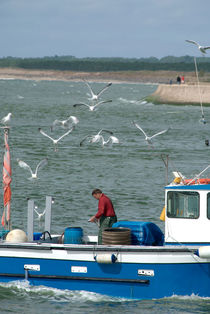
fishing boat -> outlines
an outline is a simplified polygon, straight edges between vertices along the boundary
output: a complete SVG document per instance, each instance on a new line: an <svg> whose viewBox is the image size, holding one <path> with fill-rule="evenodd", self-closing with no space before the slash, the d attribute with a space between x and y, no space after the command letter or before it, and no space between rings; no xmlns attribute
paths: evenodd
<svg viewBox="0 0 210 314"><path fill-rule="evenodd" d="M4 211L2 221L4 229L1 233L0 246L0 282L27 280L30 285L54 287L60 289L83 290L121 298L136 299L150 299L168 297L175 295L197 295L203 297L210 297L210 178L203 178L204 171L194 178L188 179L178 172L174 172L174 180L165 187L165 204L163 212L165 216L165 234L155 223L144 221L119 221L111 228L103 230L103 245L97 245L97 236L84 235L82 228L75 226L64 226L63 234L55 235L51 234L51 209L53 201L52 195L46 197L44 232L34 232L34 203L32 199L28 200L28 207L27 230L16 229L12 230L10 222L10 207L11 193L10 189L11 173L9 158L8 131L5 129L5 150L3 175L4 191Z"/></svg>

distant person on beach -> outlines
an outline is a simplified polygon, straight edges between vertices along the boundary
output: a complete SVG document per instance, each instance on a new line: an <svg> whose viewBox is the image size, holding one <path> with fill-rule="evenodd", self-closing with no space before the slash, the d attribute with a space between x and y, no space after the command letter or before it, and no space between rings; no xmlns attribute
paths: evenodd
<svg viewBox="0 0 210 314"><path fill-rule="evenodd" d="M112 202L100 189L94 189L92 192L92 196L96 199L98 200L98 212L93 216L89 219L89 222L95 222L99 221L98 243L98 244L102 244L102 232L104 229L112 227L112 226L116 221L117 223L117 219Z"/></svg>
<svg viewBox="0 0 210 314"><path fill-rule="evenodd" d="M177 84L181 84L181 77L179 75L177 78Z"/></svg>
<svg viewBox="0 0 210 314"><path fill-rule="evenodd" d="M181 76L181 83L184 84L185 82L184 76Z"/></svg>

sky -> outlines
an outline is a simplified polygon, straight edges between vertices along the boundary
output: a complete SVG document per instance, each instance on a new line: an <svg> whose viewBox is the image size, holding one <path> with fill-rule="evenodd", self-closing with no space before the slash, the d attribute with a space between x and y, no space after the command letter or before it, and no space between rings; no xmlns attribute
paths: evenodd
<svg viewBox="0 0 210 314"><path fill-rule="evenodd" d="M154 57L161 58L167 56L182 56L186 55L201 56L201 54L195 45L185 42L186 39L194 40L205 46L210 46L210 0L204 0L88 0L0 0L0 58L9 56L16 57L35 57L72 55L78 58L91 57L110 57L141 58ZM210 55L210 49L206 55Z"/></svg>

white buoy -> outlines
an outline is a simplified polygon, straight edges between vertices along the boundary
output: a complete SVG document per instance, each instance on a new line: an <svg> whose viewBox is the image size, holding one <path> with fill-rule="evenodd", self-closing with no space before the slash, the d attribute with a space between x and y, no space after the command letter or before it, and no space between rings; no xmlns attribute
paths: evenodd
<svg viewBox="0 0 210 314"><path fill-rule="evenodd" d="M6 242L19 243L27 242L28 240L26 233L22 230L18 229L15 229L11 231L7 234L6 238Z"/></svg>
<svg viewBox="0 0 210 314"><path fill-rule="evenodd" d="M115 263L117 259L116 255L114 254L101 254L97 255L93 258L95 259L97 263L110 264Z"/></svg>
<svg viewBox="0 0 210 314"><path fill-rule="evenodd" d="M210 258L210 246L202 246L197 250L196 255L197 255L202 258Z"/></svg>

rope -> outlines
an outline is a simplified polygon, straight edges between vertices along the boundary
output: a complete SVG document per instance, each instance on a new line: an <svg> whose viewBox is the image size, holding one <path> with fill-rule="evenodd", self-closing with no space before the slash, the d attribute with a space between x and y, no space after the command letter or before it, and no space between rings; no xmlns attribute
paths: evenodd
<svg viewBox="0 0 210 314"><path fill-rule="evenodd" d="M196 72L197 82L199 93L200 102L201 108L202 118L204 118L204 113L203 109L202 100L199 81L198 75L198 71L197 66L196 57L194 57L195 68Z"/></svg>

